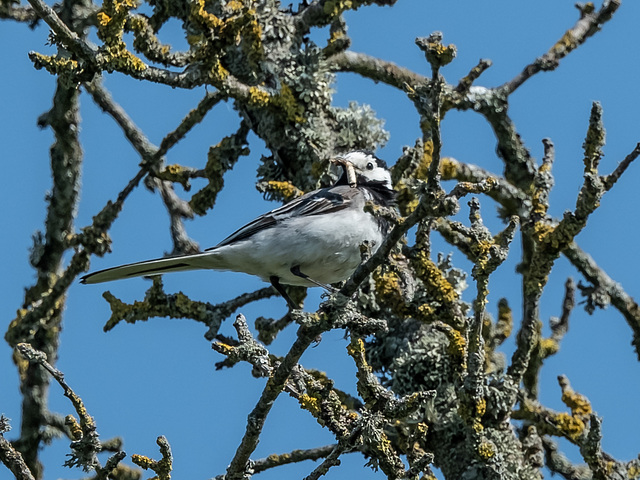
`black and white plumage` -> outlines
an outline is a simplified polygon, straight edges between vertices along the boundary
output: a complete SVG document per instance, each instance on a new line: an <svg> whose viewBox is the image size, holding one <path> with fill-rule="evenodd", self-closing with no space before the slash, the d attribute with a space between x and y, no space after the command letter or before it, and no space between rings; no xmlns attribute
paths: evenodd
<svg viewBox="0 0 640 480"><path fill-rule="evenodd" d="M157 275L170 272L200 269L228 270L255 275L270 283L291 303L281 285L315 286L336 283L349 278L361 261L361 245L366 242L374 252L381 245L387 229L386 223L379 221L363 209L368 201L384 206L393 205L395 197L390 175L385 163L369 152L355 151L338 158L334 162L343 165L344 173L334 186L310 192L276 209L262 215L233 233L217 245L200 253L169 257L128 264L91 273L82 278L82 283L93 284L132 277Z"/></svg>

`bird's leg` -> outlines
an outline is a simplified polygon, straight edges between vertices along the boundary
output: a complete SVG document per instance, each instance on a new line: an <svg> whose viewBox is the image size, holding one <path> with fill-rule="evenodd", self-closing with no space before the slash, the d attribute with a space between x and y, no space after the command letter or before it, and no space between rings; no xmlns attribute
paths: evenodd
<svg viewBox="0 0 640 480"><path fill-rule="evenodd" d="M329 285L318 282L300 271L300 266L296 265L290 269L291 273L312 283L319 287L320 287L331 293L336 293L338 290Z"/></svg>
<svg viewBox="0 0 640 480"><path fill-rule="evenodd" d="M300 309L300 306L295 303L289 296L279 280L279 277L275 276L270 276L269 279L271 284L274 288L286 301L290 308L296 310Z"/></svg>

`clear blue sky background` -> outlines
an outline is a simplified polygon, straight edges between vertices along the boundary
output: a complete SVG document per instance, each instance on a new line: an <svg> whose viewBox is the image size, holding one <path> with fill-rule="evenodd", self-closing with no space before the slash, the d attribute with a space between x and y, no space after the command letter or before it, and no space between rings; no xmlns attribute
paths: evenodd
<svg viewBox="0 0 640 480"><path fill-rule="evenodd" d="M121 325L106 335L101 329L111 312L100 294L107 289L126 302L141 299L150 282L137 279L103 286L74 285L69 293L58 365L95 418L102 439L123 436L125 452L159 457L154 438L163 433L171 443L175 459L175 478L204 479L223 473L244 432L246 417L258 398L265 381L253 379L246 365L215 372L214 363L222 359L203 337L204 328L192 321L160 319L134 325ZM638 79L640 75L640 3L626 0L603 30L564 60L555 72L536 75L511 97L510 113L534 157L542 158L542 138L551 137L556 147L551 213L556 216L573 207L582 181L582 146L592 101L601 101L608 135L601 171L608 174L640 140ZM441 73L454 84L484 57L494 63L476 84L495 87L514 77L527 64L549 49L579 17L572 1L494 2L401 0L392 8L368 7L346 15L353 50L378 56L425 74L430 70L413 40L437 30L444 32L444 42L458 45L458 58ZM48 153L53 134L36 128L36 118L50 107L55 80L44 71L36 71L27 57L27 51L52 52L46 45L48 29L41 25L34 30L5 20L0 27L2 74L0 78L0 154L4 171L1 218L0 323L3 333L22 302L24 288L35 280L27 260L32 233L43 227L46 191L50 188ZM604 449L619 459L630 460L640 453L639 429L640 367L630 344L631 331L613 307L589 317L580 306L572 313L570 329L559 354L548 360L542 372L540 397L547 406L564 411L555 377L566 373L574 389L588 396L603 419ZM631 296L640 297L637 246L640 166L632 165L579 236L578 242ZM86 94L82 94L82 140L85 153L81 201L76 227L86 226L108 199L113 199L137 170L139 159L110 117L101 113ZM159 197L139 187L112 229L113 253L92 263L94 269L155 257L171 249L168 220ZM253 185L262 143L253 136L252 151L225 178L226 186L212 214L187 223L188 232L204 248L215 244L240 225L277 205L264 201ZM204 95L204 87L184 92L110 74L104 83L156 145ZM345 106L352 100L371 105L385 122L392 137L378 154L392 163L419 135L416 112L402 93L349 74L337 76L335 104ZM334 439L286 395L279 396L254 458L332 443ZM443 154L501 173L492 132L480 116L471 112L449 112L443 124ZM264 286L258 279L235 273L198 272L165 276L166 292L182 291L193 298L215 303ZM209 146L237 128L238 120L230 105L218 105L190 135L167 155L168 162L203 166ZM355 369L346 354L342 330L326 334L320 344L303 355L303 365L326 371L338 387L355 394ZM11 418L16 434L20 416L17 377L8 346L0 341L0 412ZM519 248L491 279L490 310L495 314L498 299L507 296L520 323L519 278L514 274ZM582 279L567 261L559 259L543 298L542 320L560 314L565 278ZM69 441L60 439L42 452L48 478L82 478L84 473L62 468ZM356 454L343 457L343 466L331 470L327 478L383 478L383 474L361 469L366 460ZM242 309L250 324L260 315L278 317L286 311L282 299L271 299ZM262 473L259 479L302 478L316 466L308 462ZM73 409L56 383L51 387L51 410L67 415ZM269 349L276 354L284 354L295 337L295 327L289 327ZM481 198L485 222L496 232L501 228L490 199ZM181 48L186 44L173 29L164 38ZM577 449L563 442L564 452L579 462ZM462 255L454 251L454 264L470 269ZM316 308L320 292L314 291L308 309ZM313 39L323 43L328 31L314 33ZM221 331L235 336L230 319ZM453 249L440 242L437 247L446 254ZM512 340L504 346L508 356L514 347ZM7 470L0 469L0 478L7 478Z"/></svg>

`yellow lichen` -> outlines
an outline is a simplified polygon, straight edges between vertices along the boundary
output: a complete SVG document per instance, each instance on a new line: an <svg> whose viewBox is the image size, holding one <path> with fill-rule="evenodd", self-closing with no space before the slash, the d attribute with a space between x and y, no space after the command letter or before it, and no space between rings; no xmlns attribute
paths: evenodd
<svg viewBox="0 0 640 480"><path fill-rule="evenodd" d="M108 25L111 19L112 18L105 13L103 12L98 12L96 16L97 16L97 19L100 26L104 27Z"/></svg>
<svg viewBox="0 0 640 480"><path fill-rule="evenodd" d="M585 430L585 423L581 419L566 413L558 413L552 417L552 421L561 432L567 437L573 440L577 440L582 435Z"/></svg>
<svg viewBox="0 0 640 480"><path fill-rule="evenodd" d="M434 314L435 312L435 308L431 305L427 303L424 303L418 307L418 311L423 319L426 320L430 319Z"/></svg>
<svg viewBox="0 0 640 480"><path fill-rule="evenodd" d="M375 273L374 278L376 291L382 301L390 305L397 313L405 310L405 303L403 293L403 289L401 280L397 273L393 272L387 272L385 273Z"/></svg>
<svg viewBox="0 0 640 480"><path fill-rule="evenodd" d="M327 44L331 44L338 41L342 39L346 36L345 32L342 30L335 30L331 32L330 37Z"/></svg>
<svg viewBox="0 0 640 480"><path fill-rule="evenodd" d="M42 67L46 69L49 73L59 75L76 75L82 73L83 69L79 67L79 65L77 61L70 58L57 55L43 55L39 53L33 53L32 56L38 68Z"/></svg>
<svg viewBox="0 0 640 480"><path fill-rule="evenodd" d="M467 344L465 339L463 335L458 331L452 328L449 332L448 337L450 342L448 347L448 351L455 357L461 359L465 359L466 355Z"/></svg>
<svg viewBox="0 0 640 480"><path fill-rule="evenodd" d="M576 416L585 417L589 416L592 412L592 408L590 403L588 399L584 396L574 391L570 388L564 388L561 399L565 405L571 409L572 415Z"/></svg>
<svg viewBox="0 0 640 480"><path fill-rule="evenodd" d="M424 251L420 251L413 259L413 263L416 273L420 279L424 282L428 289L430 294L441 304L450 304L458 300L459 296L449 281L445 277L443 273Z"/></svg>
<svg viewBox="0 0 640 480"><path fill-rule="evenodd" d="M121 1L113 0L105 0L100 10L97 14L98 22L98 28L97 35L105 43L100 49L100 58L104 65L105 70L109 71L136 72L145 70L147 66L143 61L128 50L123 40L124 27L127 20L131 18L129 11L137 6L136 0L125 0Z"/></svg>
<svg viewBox="0 0 640 480"><path fill-rule="evenodd" d="M290 87L283 83L279 92L273 102L284 111L286 118L290 121L298 123L305 123L304 112L304 108L297 101Z"/></svg>
<svg viewBox="0 0 640 480"><path fill-rule="evenodd" d="M484 427L480 421L476 419L473 419L472 422L471 427L475 433L481 433L484 429Z"/></svg>
<svg viewBox="0 0 640 480"><path fill-rule="evenodd" d="M447 157L441 159L439 167L440 173L443 180L449 180L457 178L458 174L458 166L456 162L452 159Z"/></svg>
<svg viewBox="0 0 640 480"><path fill-rule="evenodd" d="M221 353L225 355L228 355L232 353L234 349L235 348L225 343L219 341L214 343L218 349L219 353Z"/></svg>
<svg viewBox="0 0 640 480"><path fill-rule="evenodd" d="M400 179L397 183L394 188L397 193L397 202L401 212L404 216L411 214L419 204L419 198L415 194L413 190L407 183L404 179Z"/></svg>
<svg viewBox="0 0 640 480"><path fill-rule="evenodd" d="M534 238L540 243L546 242L550 235L555 231L555 227L544 222L539 221L534 224L533 233Z"/></svg>
<svg viewBox="0 0 640 480"><path fill-rule="evenodd" d="M559 345L557 341L551 338L545 338L540 340L539 345L540 350L542 358L545 358L552 355L556 354L559 350Z"/></svg>
<svg viewBox="0 0 640 480"><path fill-rule="evenodd" d="M146 470L151 468L155 463L153 460L146 456L141 455L137 454L132 454L131 457L132 462L144 469Z"/></svg>
<svg viewBox="0 0 640 480"><path fill-rule="evenodd" d="M224 25L224 21L215 15L210 13L205 10L205 0L193 0L191 4L191 13L192 17L199 23L209 28L214 29L218 29Z"/></svg>
<svg viewBox="0 0 640 480"><path fill-rule="evenodd" d="M317 416L321 411L320 407L320 403L318 399L307 394L302 394L298 399L301 405L305 410L309 411L312 415Z"/></svg>
<svg viewBox="0 0 640 480"><path fill-rule="evenodd" d="M428 178L429 168L432 162L433 158L433 152L434 148L433 141L430 139L424 142L422 155L419 163L414 175L416 179L425 180Z"/></svg>
<svg viewBox="0 0 640 480"><path fill-rule="evenodd" d="M267 182L267 188L269 192L276 192L282 196L286 202L294 198L301 196L304 192L296 187L290 182L286 181L277 181L271 180Z"/></svg>
<svg viewBox="0 0 640 480"><path fill-rule="evenodd" d="M477 450L478 454L481 458L486 460L491 458L496 454L494 445L490 442L482 442L478 445Z"/></svg>
<svg viewBox="0 0 640 480"><path fill-rule="evenodd" d="M256 86L251 86L249 89L249 102L251 105L260 106L260 107L268 105L270 99L270 95L264 90Z"/></svg>
<svg viewBox="0 0 640 480"><path fill-rule="evenodd" d="M354 337L347 347L347 351L349 355L353 357L356 356L364 358L363 356L365 351L364 343L362 339Z"/></svg>
<svg viewBox="0 0 640 480"><path fill-rule="evenodd" d="M79 424L73 415L67 415L65 418L65 424L69 430L73 440L79 440L83 437L83 433L81 428Z"/></svg>
<svg viewBox="0 0 640 480"><path fill-rule="evenodd" d="M470 251L475 258L475 262L477 266L481 271L485 269L490 258L491 247L493 247L494 243L490 241L481 241L472 243Z"/></svg>
<svg viewBox="0 0 640 480"><path fill-rule="evenodd" d="M481 418L486 413L486 409L487 405L486 399L482 398L475 403L475 411L476 409L475 415L479 418Z"/></svg>
<svg viewBox="0 0 640 480"><path fill-rule="evenodd" d="M467 341L461 332L446 324L441 324L438 329L443 332L450 342L446 350L452 358L456 359L458 364L460 365L462 369L466 369L467 347Z"/></svg>
<svg viewBox="0 0 640 480"><path fill-rule="evenodd" d="M237 0L231 0L227 2L226 7L229 11L236 12L242 10L243 6L242 2L241 2Z"/></svg>
<svg viewBox="0 0 640 480"><path fill-rule="evenodd" d="M548 204L546 201L542 201L542 190L536 189L532 196L532 202L533 212L537 214L542 215L546 214L548 208Z"/></svg>
<svg viewBox="0 0 640 480"><path fill-rule="evenodd" d="M512 311L508 304L506 300L498 302L498 315L496 327L501 331L503 336L506 338L510 336L512 331L513 325L513 318Z"/></svg>
<svg viewBox="0 0 640 480"><path fill-rule="evenodd" d="M578 46L577 45L575 37L571 30L567 30L565 33L557 43L551 47L550 52L553 56L558 55L564 56Z"/></svg>
<svg viewBox="0 0 640 480"><path fill-rule="evenodd" d="M212 80L219 83L224 81L229 75L229 73L227 69L223 67L219 59L216 58L212 63L211 68L209 74Z"/></svg>

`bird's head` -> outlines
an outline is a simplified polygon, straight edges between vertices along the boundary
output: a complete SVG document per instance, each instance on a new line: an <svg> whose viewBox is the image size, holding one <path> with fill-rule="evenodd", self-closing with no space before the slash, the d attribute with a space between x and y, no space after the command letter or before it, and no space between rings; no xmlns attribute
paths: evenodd
<svg viewBox="0 0 640 480"><path fill-rule="evenodd" d="M385 161L378 158L371 152L359 151L353 151L335 158L332 162L343 166L344 172L337 184L348 184L353 187L357 185L365 185L370 184L381 186L387 189L392 190L391 176Z"/></svg>

